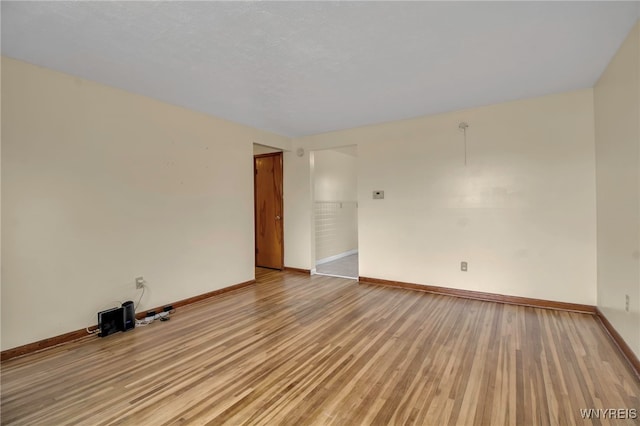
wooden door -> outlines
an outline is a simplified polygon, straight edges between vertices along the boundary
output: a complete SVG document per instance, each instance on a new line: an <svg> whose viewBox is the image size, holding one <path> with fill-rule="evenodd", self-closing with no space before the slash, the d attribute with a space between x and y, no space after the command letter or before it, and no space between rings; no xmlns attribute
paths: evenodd
<svg viewBox="0 0 640 426"><path fill-rule="evenodd" d="M283 270L284 265L283 224L283 198L282 194L283 178L282 152L254 156L255 232L255 265L257 266Z"/></svg>

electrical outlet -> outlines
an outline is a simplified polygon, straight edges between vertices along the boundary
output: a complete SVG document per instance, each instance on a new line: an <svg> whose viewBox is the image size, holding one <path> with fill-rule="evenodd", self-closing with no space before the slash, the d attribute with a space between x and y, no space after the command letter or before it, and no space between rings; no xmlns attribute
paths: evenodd
<svg viewBox="0 0 640 426"><path fill-rule="evenodd" d="M462 261L461 264L460 268L462 272L463 271L466 272L468 267L468 265L466 261Z"/></svg>
<svg viewBox="0 0 640 426"><path fill-rule="evenodd" d="M136 285L136 289L140 289L144 287L145 282L143 277L137 277L135 281Z"/></svg>
<svg viewBox="0 0 640 426"><path fill-rule="evenodd" d="M630 299L628 294L626 295L625 296L625 311L628 312L629 312L629 307Z"/></svg>

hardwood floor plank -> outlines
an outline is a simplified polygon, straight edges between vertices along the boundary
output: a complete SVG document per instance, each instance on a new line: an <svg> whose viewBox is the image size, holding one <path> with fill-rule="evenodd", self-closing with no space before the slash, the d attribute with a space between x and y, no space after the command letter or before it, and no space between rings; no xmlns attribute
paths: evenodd
<svg viewBox="0 0 640 426"><path fill-rule="evenodd" d="M94 337L2 362L1 420L6 425L61 424L112 425L234 424L263 425L425 424L450 425L639 424L640 420L581 419L580 409L617 408L640 409L640 382L593 315L497 303L363 284L344 279L256 269L256 284L179 308L168 322L156 323L102 339Z"/></svg>

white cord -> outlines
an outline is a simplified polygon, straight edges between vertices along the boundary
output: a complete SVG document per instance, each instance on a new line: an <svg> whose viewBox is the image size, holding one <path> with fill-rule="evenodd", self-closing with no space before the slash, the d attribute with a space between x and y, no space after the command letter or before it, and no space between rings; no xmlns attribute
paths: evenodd
<svg viewBox="0 0 640 426"><path fill-rule="evenodd" d="M148 325L152 323L156 320L164 318L168 318L169 316L173 311L173 310L169 312L165 311L154 314L156 315L145 317L144 319L140 320L136 320L136 326L144 326Z"/></svg>
<svg viewBox="0 0 640 426"><path fill-rule="evenodd" d="M463 131L464 137L464 164L466 167L467 163L467 136L466 131L469 126L466 122L460 122L458 128Z"/></svg>
<svg viewBox="0 0 640 426"><path fill-rule="evenodd" d="M142 320L136 320L136 326L145 326L150 324L153 323L156 317L157 316L152 316L154 317L147 317Z"/></svg>
<svg viewBox="0 0 640 426"><path fill-rule="evenodd" d="M140 296L138 301L134 307L134 311L137 311L138 307L145 292L146 285L145 287L144 283L142 287L142 292Z"/></svg>
<svg viewBox="0 0 640 426"><path fill-rule="evenodd" d="M464 131L464 164L466 167L467 163L467 143L466 126L463 131Z"/></svg>

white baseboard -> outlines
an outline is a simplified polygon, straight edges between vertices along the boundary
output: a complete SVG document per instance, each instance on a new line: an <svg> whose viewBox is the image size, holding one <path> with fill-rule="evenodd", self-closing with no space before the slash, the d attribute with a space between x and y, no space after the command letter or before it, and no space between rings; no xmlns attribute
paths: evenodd
<svg viewBox="0 0 640 426"><path fill-rule="evenodd" d="M353 277L340 275L324 273L317 273L314 275L325 276L334 277L338 278L342 278L346 279L355 280L357 281L360 278L356 277Z"/></svg>
<svg viewBox="0 0 640 426"><path fill-rule="evenodd" d="M326 263L358 253L358 249L353 249L355 250L352 250L335 255L321 259L316 261L316 265L318 265Z"/></svg>

